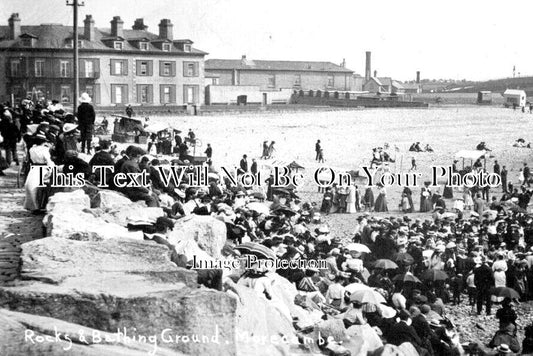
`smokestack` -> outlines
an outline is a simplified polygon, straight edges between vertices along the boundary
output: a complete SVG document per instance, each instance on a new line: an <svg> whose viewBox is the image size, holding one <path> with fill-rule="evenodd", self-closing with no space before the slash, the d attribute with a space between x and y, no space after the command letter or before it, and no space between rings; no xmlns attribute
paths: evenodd
<svg viewBox="0 0 533 356"><path fill-rule="evenodd" d="M18 13L13 13L9 19L8 18L9 30L9 38L12 40L16 40L21 34L21 24L20 26L21 21Z"/></svg>
<svg viewBox="0 0 533 356"><path fill-rule="evenodd" d="M371 53L372 52L368 51L366 53L366 58L365 77L365 81L366 81L370 80L371 74Z"/></svg>
<svg viewBox="0 0 533 356"><path fill-rule="evenodd" d="M378 78L377 77L377 70L374 70L374 77Z"/></svg>
<svg viewBox="0 0 533 356"><path fill-rule="evenodd" d="M420 84L420 71L417 71L416 74L416 83L419 84Z"/></svg>
<svg viewBox="0 0 533 356"><path fill-rule="evenodd" d="M159 38L164 39L173 40L173 25L170 20L171 19L162 19L159 25Z"/></svg>
<svg viewBox="0 0 533 356"><path fill-rule="evenodd" d="M132 27L133 30L145 30L149 27L144 24L144 19L142 18L138 18L134 21L134 25Z"/></svg>
<svg viewBox="0 0 533 356"><path fill-rule="evenodd" d="M346 66L346 61L344 57L341 64L342 69L343 68L347 67Z"/></svg>
<svg viewBox="0 0 533 356"><path fill-rule="evenodd" d="M94 26L95 22L91 15L86 15L86 17L84 21L84 38L89 41L94 41L95 39L95 35Z"/></svg>
<svg viewBox="0 0 533 356"><path fill-rule="evenodd" d="M124 37L123 34L123 23L125 23L121 20L120 16L114 16L112 21L110 22L111 24L111 33L113 37Z"/></svg>

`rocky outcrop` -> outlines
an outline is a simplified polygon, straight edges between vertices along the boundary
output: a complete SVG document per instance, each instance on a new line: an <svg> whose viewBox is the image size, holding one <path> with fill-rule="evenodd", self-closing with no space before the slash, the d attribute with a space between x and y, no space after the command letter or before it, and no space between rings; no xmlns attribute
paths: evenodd
<svg viewBox="0 0 533 356"><path fill-rule="evenodd" d="M226 241L226 227L223 222L210 216L191 215L178 220L173 230L169 235L169 241L176 246L177 249L180 244L186 244L187 241L191 240L195 241L198 246L209 255L214 258L221 258L221 251Z"/></svg>
<svg viewBox="0 0 533 356"><path fill-rule="evenodd" d="M170 262L168 248L148 241L130 241L113 239L100 242L84 241L75 241L59 238L47 238L23 244L22 273L25 279L0 289L0 306L12 310L60 319L69 322L112 333L124 328L140 335L157 335L159 344L186 353L232 355L236 354L235 337L236 300L225 293L197 287L195 272L179 268ZM176 342L177 336L198 337L200 342ZM203 337L215 341L201 342ZM165 335L160 334L166 329Z"/></svg>
<svg viewBox="0 0 533 356"><path fill-rule="evenodd" d="M0 309L0 355L32 355L51 356L66 355L99 356L103 355L112 356L122 356L126 355L137 356L145 356L155 351L158 356L178 356L182 354L155 344L147 339L146 341L127 340L116 333L109 333L56 319Z"/></svg>

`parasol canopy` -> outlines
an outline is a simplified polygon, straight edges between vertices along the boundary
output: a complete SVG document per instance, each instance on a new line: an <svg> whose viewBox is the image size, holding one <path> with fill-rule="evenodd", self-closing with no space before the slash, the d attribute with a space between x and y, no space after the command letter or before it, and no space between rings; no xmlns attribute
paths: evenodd
<svg viewBox="0 0 533 356"><path fill-rule="evenodd" d="M297 169L295 170L304 169L306 168L302 166L295 161L291 161L293 162L289 163L288 167L291 169Z"/></svg>
<svg viewBox="0 0 533 356"><path fill-rule="evenodd" d="M382 295L377 292L373 290L361 290L357 291L354 291L350 296L350 301L357 301L363 304L368 303L373 304L377 304L386 303L386 301Z"/></svg>
<svg viewBox="0 0 533 356"><path fill-rule="evenodd" d="M269 207L262 203L257 202L254 202L247 204L247 208L260 214L268 215L270 212L270 211Z"/></svg>
<svg viewBox="0 0 533 356"><path fill-rule="evenodd" d="M352 284L348 284L345 288L345 291L349 293L353 293L357 291L361 291L368 290L372 291L373 289L370 287L364 284L360 283L350 283Z"/></svg>
<svg viewBox="0 0 533 356"><path fill-rule="evenodd" d="M388 259L378 259L374 264L374 268L387 269L397 269L398 267L398 265L394 262Z"/></svg>
<svg viewBox="0 0 533 356"><path fill-rule="evenodd" d="M425 271L421 274L421 279L425 281L443 281L448 279L449 277L445 272L441 270L430 269Z"/></svg>
<svg viewBox="0 0 533 356"><path fill-rule="evenodd" d="M406 282L421 283L421 281L415 276L410 272L405 272L407 273L400 274L394 277L393 280L394 281L400 281L405 283Z"/></svg>
<svg viewBox="0 0 533 356"><path fill-rule="evenodd" d="M393 259L396 262L405 265L411 265L414 261L414 259L409 253L403 252L396 254Z"/></svg>
<svg viewBox="0 0 533 356"><path fill-rule="evenodd" d="M497 298L501 298L501 300L497 300L497 301L501 301L505 298L515 299L519 300L520 298L520 294L515 290L511 288L507 287L496 287L492 289L491 290L490 294Z"/></svg>
<svg viewBox="0 0 533 356"><path fill-rule="evenodd" d="M259 258L272 259L276 259L274 251L263 245L257 243L251 242L246 242L242 244L235 247L235 249L239 251L244 254L250 254L255 256Z"/></svg>
<svg viewBox="0 0 533 356"><path fill-rule="evenodd" d="M353 251L363 253L369 253L371 252L369 248L365 245L360 243L351 243L345 246L345 248L349 251Z"/></svg>

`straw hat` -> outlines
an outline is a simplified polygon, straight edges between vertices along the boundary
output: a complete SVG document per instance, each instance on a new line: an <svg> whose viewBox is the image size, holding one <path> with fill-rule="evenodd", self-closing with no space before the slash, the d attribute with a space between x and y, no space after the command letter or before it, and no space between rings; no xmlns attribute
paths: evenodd
<svg viewBox="0 0 533 356"><path fill-rule="evenodd" d="M64 133L68 133L73 131L77 129L78 125L70 123L65 123L63 127L63 131Z"/></svg>
<svg viewBox="0 0 533 356"><path fill-rule="evenodd" d="M82 93L79 99L80 103L91 103L92 100L88 94L88 93L83 92L85 93Z"/></svg>
<svg viewBox="0 0 533 356"><path fill-rule="evenodd" d="M496 349L498 352L503 353L511 353L511 351L509 345L502 343Z"/></svg>

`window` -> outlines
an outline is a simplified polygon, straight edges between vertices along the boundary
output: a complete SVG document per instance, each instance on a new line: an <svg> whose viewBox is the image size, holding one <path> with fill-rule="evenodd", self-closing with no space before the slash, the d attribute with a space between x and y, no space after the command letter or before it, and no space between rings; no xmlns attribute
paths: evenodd
<svg viewBox="0 0 533 356"><path fill-rule="evenodd" d="M128 70L127 69L127 60L111 59L110 64L111 62L111 75L121 76L126 75L127 75Z"/></svg>
<svg viewBox="0 0 533 356"><path fill-rule="evenodd" d="M15 60L11 60L10 65L10 70L11 76L16 77L20 76L21 74L21 70L20 72L21 66L21 61L17 59L13 59Z"/></svg>
<svg viewBox="0 0 533 356"><path fill-rule="evenodd" d="M198 62L184 62L184 76L187 77L197 77L198 75Z"/></svg>
<svg viewBox="0 0 533 356"><path fill-rule="evenodd" d="M68 103L72 102L72 93L70 85L61 85L60 89L61 95L60 95L62 104L63 103Z"/></svg>
<svg viewBox="0 0 533 356"><path fill-rule="evenodd" d="M136 75L139 76L152 76L152 69L153 61L143 60L137 60L136 63Z"/></svg>
<svg viewBox="0 0 533 356"><path fill-rule="evenodd" d="M94 76L94 62L91 60L85 60L85 69L84 67L85 73L85 77L88 78L93 78Z"/></svg>
<svg viewBox="0 0 533 356"><path fill-rule="evenodd" d="M186 44L184 47L184 51L187 52L191 52L192 47L191 46L191 45Z"/></svg>
<svg viewBox="0 0 533 356"><path fill-rule="evenodd" d="M160 76L174 76L175 74L175 62L160 62Z"/></svg>
<svg viewBox="0 0 533 356"><path fill-rule="evenodd" d="M34 67L35 73L35 77L43 77L44 75L44 67L45 63L44 59L38 59L36 60L35 61L35 69Z"/></svg>
<svg viewBox="0 0 533 356"><path fill-rule="evenodd" d="M273 74L268 76L268 87L271 88L275 87L275 74L274 76Z"/></svg>
<svg viewBox="0 0 533 356"><path fill-rule="evenodd" d="M334 87L334 76L332 75L328 75L327 82L327 87L330 88Z"/></svg>
<svg viewBox="0 0 533 356"><path fill-rule="evenodd" d="M194 85L185 85L184 88L184 103L189 104L197 104L198 102L198 86Z"/></svg>
<svg viewBox="0 0 533 356"><path fill-rule="evenodd" d="M95 104L99 104L100 102L100 85L98 84L91 85L93 84L89 85L86 85L85 88L84 92L88 93L89 95L92 99Z"/></svg>
<svg viewBox="0 0 533 356"><path fill-rule="evenodd" d="M175 85L161 85L160 88L160 101L162 104L175 103L176 101L175 88L176 90Z"/></svg>
<svg viewBox="0 0 533 356"><path fill-rule="evenodd" d="M33 39L28 37L22 39L22 45L25 47L32 47L33 45Z"/></svg>
<svg viewBox="0 0 533 356"><path fill-rule="evenodd" d="M137 102L142 104L147 103L152 103L152 85L142 84L138 85L137 86Z"/></svg>
<svg viewBox="0 0 533 356"><path fill-rule="evenodd" d="M46 97L46 87L42 85L36 85L35 88L35 93L38 100L44 100Z"/></svg>
<svg viewBox="0 0 533 356"><path fill-rule="evenodd" d="M123 48L123 42L119 41L115 41L114 44L114 49L118 50L122 50Z"/></svg>
<svg viewBox="0 0 533 356"><path fill-rule="evenodd" d="M144 50L145 51L149 49L149 44L146 42L140 42L139 45L140 50Z"/></svg>
<svg viewBox="0 0 533 356"><path fill-rule="evenodd" d="M67 60L61 60L60 63L60 77L65 78L70 77L72 72L71 69L71 62Z"/></svg>
<svg viewBox="0 0 533 356"><path fill-rule="evenodd" d="M171 47L171 45L167 43L164 43L162 46L162 50L165 51L170 51Z"/></svg>
<svg viewBox="0 0 533 356"><path fill-rule="evenodd" d="M112 84L111 87L111 99L112 103L117 104L124 104L128 102L128 87L127 85L117 84Z"/></svg>
<svg viewBox="0 0 533 356"><path fill-rule="evenodd" d="M294 87L301 87L301 74L300 76L299 74L295 76L294 83Z"/></svg>

